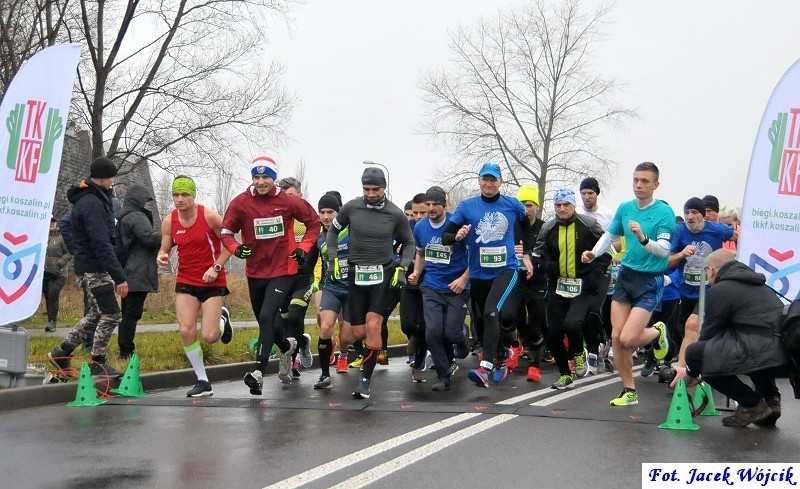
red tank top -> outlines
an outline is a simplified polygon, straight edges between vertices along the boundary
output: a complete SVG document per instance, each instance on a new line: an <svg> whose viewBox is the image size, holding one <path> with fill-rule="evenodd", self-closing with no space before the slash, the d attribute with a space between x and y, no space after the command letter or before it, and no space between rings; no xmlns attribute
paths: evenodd
<svg viewBox="0 0 800 489"><path fill-rule="evenodd" d="M177 208L171 212L171 237L177 248L178 266L177 282L183 284L208 287L219 287L226 286L226 274L224 269L219 272L215 281L210 283L203 281L203 275L215 262L220 254L221 242L205 219L204 207L198 204L197 211L197 216L194 223L190 227L185 227L180 224Z"/></svg>

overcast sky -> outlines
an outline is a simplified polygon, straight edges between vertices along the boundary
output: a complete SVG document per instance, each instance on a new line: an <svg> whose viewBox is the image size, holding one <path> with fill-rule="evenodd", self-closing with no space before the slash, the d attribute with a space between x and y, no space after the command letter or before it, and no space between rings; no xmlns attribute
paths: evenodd
<svg viewBox="0 0 800 489"><path fill-rule="evenodd" d="M612 208L631 197L631 172L635 164L649 159L661 168L661 186L656 195L668 201L679 214L688 197L716 193L722 205L741 206L752 146L767 100L780 77L800 55L800 32L797 28L800 1L692 1L618 0L606 20L605 39L596 44L593 65L598 73L616 78L623 88L617 100L640 115L613 136L605 135L605 144L619 168L612 187L601 189L601 203ZM293 140L289 147L271 148L280 160L279 177L292 175L301 158L306 161L310 200L314 205L324 191L337 188L348 199L359 193L364 160L378 161L389 167L390 191L399 205L432 184L433 169L455 159L418 132L425 108L418 85L422 74L446 66L450 57L448 31L459 25L474 25L478 19L525 2L518 1L453 0L386 2L359 0L310 0L296 12L290 25L274 24L268 55L286 65L286 85L300 96L288 133Z"/></svg>

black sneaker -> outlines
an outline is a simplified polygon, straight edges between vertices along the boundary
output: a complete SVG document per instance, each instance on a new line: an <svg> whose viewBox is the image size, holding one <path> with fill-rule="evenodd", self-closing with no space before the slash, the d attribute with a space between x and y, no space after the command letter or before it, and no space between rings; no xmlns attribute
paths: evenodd
<svg viewBox="0 0 800 489"><path fill-rule="evenodd" d="M67 375L70 375L71 371L71 367L70 365L72 356L59 347L56 347L53 351L47 354L48 359L49 363L58 370Z"/></svg>
<svg viewBox="0 0 800 489"><path fill-rule="evenodd" d="M353 391L352 396L357 399L369 399L370 395L370 379L362 378L359 382L355 390Z"/></svg>
<svg viewBox="0 0 800 489"><path fill-rule="evenodd" d="M332 387L332 378L328 375L322 374L317 382L313 386L314 389L328 389Z"/></svg>
<svg viewBox="0 0 800 489"><path fill-rule="evenodd" d="M250 389L251 395L262 395L262 384L263 376L260 370L255 370L252 372L248 372L244 377L244 382Z"/></svg>
<svg viewBox="0 0 800 489"><path fill-rule="evenodd" d="M123 376L123 372L119 371L104 361L93 361L90 366L90 371L92 376L107 377L114 379L118 379Z"/></svg>
<svg viewBox="0 0 800 489"><path fill-rule="evenodd" d="M198 380L192 389L187 392L187 397L194 397L213 396L213 390L211 385L208 381Z"/></svg>
<svg viewBox="0 0 800 489"><path fill-rule="evenodd" d="M451 379L448 375L444 377L438 377L437 381L432 385L432 391L450 391Z"/></svg>
<svg viewBox="0 0 800 489"><path fill-rule="evenodd" d="M223 328L224 328L222 335L221 333L220 341L224 344L229 344L232 339L232 326L230 320L230 314L228 308L223 306L221 310L221 318L224 322Z"/></svg>

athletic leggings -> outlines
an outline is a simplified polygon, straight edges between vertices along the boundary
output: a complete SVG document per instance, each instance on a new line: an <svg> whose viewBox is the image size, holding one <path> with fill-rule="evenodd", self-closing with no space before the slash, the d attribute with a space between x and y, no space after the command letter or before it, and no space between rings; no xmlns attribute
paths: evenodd
<svg viewBox="0 0 800 489"><path fill-rule="evenodd" d="M256 358L261 372L265 374L273 342L284 352L289 351L290 345L286 338L286 332L284 322L280 320L279 312L282 307L286 311L291 297L288 293L294 279L293 275L266 279L248 278L249 295L254 314L259 326L259 340Z"/></svg>
<svg viewBox="0 0 800 489"><path fill-rule="evenodd" d="M502 309L507 306L507 300L516 285L518 275L516 269L507 269L493 279L470 279L470 290L474 314L473 318L478 317L482 319L483 329L482 343L483 347L483 361L494 362L499 345L500 331L499 317Z"/></svg>

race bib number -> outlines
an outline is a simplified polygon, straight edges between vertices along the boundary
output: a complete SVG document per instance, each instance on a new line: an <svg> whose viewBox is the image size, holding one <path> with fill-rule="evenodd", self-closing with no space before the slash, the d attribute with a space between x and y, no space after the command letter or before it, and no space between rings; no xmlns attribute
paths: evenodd
<svg viewBox="0 0 800 489"><path fill-rule="evenodd" d="M381 284L384 279L384 271L382 265L367 266L355 265L355 284L361 286L365 286Z"/></svg>
<svg viewBox="0 0 800 489"><path fill-rule="evenodd" d="M426 262L444 264L450 264L452 251L451 250L451 246L446 246L439 244L428 244L424 251L424 258Z"/></svg>
<svg viewBox="0 0 800 489"><path fill-rule="evenodd" d="M683 276L684 281L687 285L696 286L701 286L701 275L702 269L698 267L688 267L688 266L684 268Z"/></svg>
<svg viewBox="0 0 800 489"><path fill-rule="evenodd" d="M503 246L499 247L481 247L479 250L480 266L486 268L501 268L506 266L507 258L507 252L506 247Z"/></svg>
<svg viewBox="0 0 800 489"><path fill-rule="evenodd" d="M282 217L278 216L279 217L259 218L254 219L254 224L255 238L260 240L263 239L271 239L285 235L284 234L284 225Z"/></svg>
<svg viewBox="0 0 800 489"><path fill-rule="evenodd" d="M556 294L566 298L574 298L581 294L582 286L582 278L569 278L559 277L556 286Z"/></svg>
<svg viewBox="0 0 800 489"><path fill-rule="evenodd" d="M342 259L340 257L339 262L339 268L340 278L343 279L347 279L349 276L349 270L348 261L346 258Z"/></svg>

